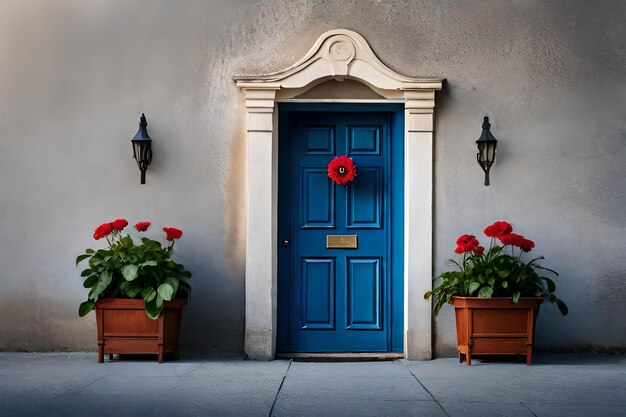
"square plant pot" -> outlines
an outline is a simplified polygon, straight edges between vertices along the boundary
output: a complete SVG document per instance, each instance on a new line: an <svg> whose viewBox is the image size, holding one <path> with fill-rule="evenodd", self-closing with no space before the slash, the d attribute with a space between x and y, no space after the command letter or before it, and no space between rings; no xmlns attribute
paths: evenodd
<svg viewBox="0 0 626 417"><path fill-rule="evenodd" d="M172 353L175 359L179 359L179 332L182 309L187 303L187 299L178 299L165 302L163 310L157 319L153 320L148 317L144 309L144 301L140 299L131 299L112 298L98 300L95 305L98 337L98 363L104 363L104 354L109 354L111 359L113 354L158 354L158 362L162 364L165 353Z"/></svg>
<svg viewBox="0 0 626 417"><path fill-rule="evenodd" d="M511 298L505 297L486 298L470 297L452 297L451 304L455 307L456 326L458 343L459 359L461 363L465 360L467 365L471 365L471 359L473 355L526 355L526 364L530 365L532 361L532 350L534 339L534 329L540 304L543 302L543 297L520 297L518 303L513 303Z"/></svg>

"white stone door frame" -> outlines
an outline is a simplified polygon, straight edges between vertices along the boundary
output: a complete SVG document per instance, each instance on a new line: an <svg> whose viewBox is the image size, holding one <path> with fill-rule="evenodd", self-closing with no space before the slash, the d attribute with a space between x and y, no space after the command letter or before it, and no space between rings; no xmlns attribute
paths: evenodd
<svg viewBox="0 0 626 417"><path fill-rule="evenodd" d="M433 115L435 104L435 91L441 89L443 78L420 79L403 76L384 65L376 56L364 38L356 32L339 29L324 33L302 59L285 70L276 73L254 76L234 76L237 86L245 93L247 114L247 177L248 193L245 280L245 352L248 359L270 360L275 358L277 315L277 261L278 239L277 233L278 193L278 122L277 102L296 100L298 96L315 86L329 80L355 80L366 85L380 96L380 100L322 99L305 101L382 102L401 102L405 104L404 241L404 356L409 359L432 359L431 302L423 299L423 294L432 288L432 209Z"/></svg>

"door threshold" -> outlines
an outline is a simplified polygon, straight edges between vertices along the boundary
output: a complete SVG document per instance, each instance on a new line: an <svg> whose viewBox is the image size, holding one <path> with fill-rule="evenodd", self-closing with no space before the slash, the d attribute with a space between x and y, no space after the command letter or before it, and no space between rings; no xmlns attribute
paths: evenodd
<svg viewBox="0 0 626 417"><path fill-rule="evenodd" d="M296 353L276 353L276 359L292 359L293 361L310 362L345 362L368 361L391 361L405 358L404 353L394 352L323 352L319 353L305 352L300 352Z"/></svg>

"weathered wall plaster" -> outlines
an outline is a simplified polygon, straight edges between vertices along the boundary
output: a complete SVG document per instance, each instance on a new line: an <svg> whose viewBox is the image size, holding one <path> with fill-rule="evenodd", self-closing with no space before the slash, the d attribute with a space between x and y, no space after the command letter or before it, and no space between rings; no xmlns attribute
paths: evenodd
<svg viewBox="0 0 626 417"><path fill-rule="evenodd" d="M546 264L560 272L558 294L569 303L571 314L564 319L548 305L541 309L537 338L540 347L626 346L625 298L626 166L626 4L618 1L490 2L362 1L105 1L99 2L1 0L0 5L0 350L81 350L95 347L94 317L77 318L76 308L85 295L72 259L86 247L98 245L90 237L96 224L118 216L181 227L186 233L177 246L178 259L194 272L194 295L184 315L183 344L188 351L219 353L242 352L244 320L245 177L244 98L231 79L232 74L257 74L280 70L301 58L321 33L336 28L350 28L363 35L383 62L400 73L415 76L442 76L448 81L437 97L434 161L434 275L442 272L459 233L478 233L493 219L506 219L537 243L536 253L547 256ZM494 135L501 141L490 188L482 186L482 172L475 162L475 142L483 115L490 115ZM141 113L146 112L156 155L142 187L129 143ZM435 321L435 352L443 356L452 352L454 341L452 309L446 308Z"/></svg>

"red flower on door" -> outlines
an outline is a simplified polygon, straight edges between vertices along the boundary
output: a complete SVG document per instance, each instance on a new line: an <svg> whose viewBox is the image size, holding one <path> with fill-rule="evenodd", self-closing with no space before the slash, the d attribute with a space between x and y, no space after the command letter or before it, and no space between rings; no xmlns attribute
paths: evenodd
<svg viewBox="0 0 626 417"><path fill-rule="evenodd" d="M342 155L334 158L328 165L328 175L332 180L341 185L345 185L349 182L354 180L357 175L357 170L355 165L352 159L346 155Z"/></svg>

